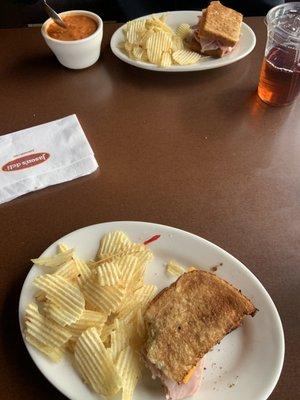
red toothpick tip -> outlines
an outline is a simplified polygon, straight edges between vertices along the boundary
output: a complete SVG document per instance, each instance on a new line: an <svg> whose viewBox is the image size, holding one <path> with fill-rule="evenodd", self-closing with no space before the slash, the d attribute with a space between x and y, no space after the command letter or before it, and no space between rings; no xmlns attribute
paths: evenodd
<svg viewBox="0 0 300 400"><path fill-rule="evenodd" d="M158 240L161 236L162 235L159 234L155 235L144 241L143 244L146 245L153 242L154 241Z"/></svg>

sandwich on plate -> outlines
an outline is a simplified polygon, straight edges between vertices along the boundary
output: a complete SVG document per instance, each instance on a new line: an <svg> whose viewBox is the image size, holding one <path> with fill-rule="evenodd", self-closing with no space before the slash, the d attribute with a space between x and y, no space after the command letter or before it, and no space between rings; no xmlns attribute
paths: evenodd
<svg viewBox="0 0 300 400"><path fill-rule="evenodd" d="M203 368L203 356L217 344L229 333L240 325L244 316L249 315L254 316L256 309L250 300L243 295L240 291L224 280L212 273L199 270L194 270L183 274L174 284L159 293L149 305L144 315L147 333L147 337L142 354L145 364L149 368L153 378L159 377L166 390L166 398L172 400L179 400L190 396L198 390Z"/></svg>
<svg viewBox="0 0 300 400"><path fill-rule="evenodd" d="M212 1L206 9L202 10L202 14L199 18L199 22L194 28L193 35L188 40L188 45L190 49L204 55L210 56L218 58L230 53L239 41L243 15L240 13L223 5L218 1Z"/></svg>

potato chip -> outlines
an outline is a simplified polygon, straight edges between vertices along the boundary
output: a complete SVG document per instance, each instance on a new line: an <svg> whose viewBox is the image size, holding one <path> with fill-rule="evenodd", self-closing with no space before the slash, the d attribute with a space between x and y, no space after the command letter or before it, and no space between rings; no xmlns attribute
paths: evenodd
<svg viewBox="0 0 300 400"><path fill-rule="evenodd" d="M104 324L100 332L101 341L102 339L103 343L106 343L110 338L111 333L116 329L115 324L114 322L110 322L112 323L107 324L109 323Z"/></svg>
<svg viewBox="0 0 300 400"><path fill-rule="evenodd" d="M147 48L147 53L149 61L155 64L160 65L163 51L167 51L171 48L172 44L172 43L170 35L169 35L164 32L157 32L152 35L148 38L146 46Z"/></svg>
<svg viewBox="0 0 300 400"><path fill-rule="evenodd" d="M89 262L89 265L91 269L92 269L106 262L114 261L118 261L121 257L132 254L133 255L137 255L142 252L146 251L146 247L144 244L134 243L130 243L132 244L125 245L119 249L116 253L111 254L101 255L101 259L97 259L99 260L93 262L93 261Z"/></svg>
<svg viewBox="0 0 300 400"><path fill-rule="evenodd" d="M176 32L176 33L181 39L185 39L191 35L193 31L192 30L189 24L185 23L183 23L177 27Z"/></svg>
<svg viewBox="0 0 300 400"><path fill-rule="evenodd" d="M104 313L104 314L108 315L117 310L123 299L125 294L125 289L121 287L117 286L101 286L96 280L90 279L85 282L81 288L83 294L89 306L94 308L94 309Z"/></svg>
<svg viewBox="0 0 300 400"><path fill-rule="evenodd" d="M173 52L184 49L184 44L182 39L178 36L175 36L175 34L172 38L172 50Z"/></svg>
<svg viewBox="0 0 300 400"><path fill-rule="evenodd" d="M79 337L82 332L91 327L95 327L97 328L99 333L100 333L104 325L107 318L105 314L96 311L88 310L84 310L82 315L79 320L75 323L70 325L68 329L72 334L72 340L76 339Z"/></svg>
<svg viewBox="0 0 300 400"><path fill-rule="evenodd" d="M132 243L128 236L123 232L121 231L116 231L107 234L103 236L100 242L99 249L97 254L97 258L100 259L107 258L108 255L111 255L117 253L121 250L126 246L130 245Z"/></svg>
<svg viewBox="0 0 300 400"><path fill-rule="evenodd" d="M69 250L69 248L66 244L62 243L58 245L58 252L60 253L65 252Z"/></svg>
<svg viewBox="0 0 300 400"><path fill-rule="evenodd" d="M121 277L121 273L118 264L114 262L108 262L100 265L96 268L97 274L97 279L100 286L111 286L115 285L120 281Z"/></svg>
<svg viewBox="0 0 300 400"><path fill-rule="evenodd" d="M145 29L145 20L134 20L127 23L126 37L128 42L132 44L134 44L138 42L140 36L140 32Z"/></svg>
<svg viewBox="0 0 300 400"><path fill-rule="evenodd" d="M122 283L123 283L125 287L130 286L132 279L134 279L138 265L138 258L134 255L127 255L123 257L122 257L116 261L120 271L121 275Z"/></svg>
<svg viewBox="0 0 300 400"><path fill-rule="evenodd" d="M77 269L77 281L80 287L87 279L88 279L91 277L92 273L91 269L88 267L87 263L75 256L74 255L74 259Z"/></svg>
<svg viewBox="0 0 300 400"><path fill-rule="evenodd" d="M176 262L177 261L171 260L166 265L166 269L168 273L174 276L180 276L187 271L186 270L186 269Z"/></svg>
<svg viewBox="0 0 300 400"><path fill-rule="evenodd" d="M76 264L74 260L72 259L63 264L55 271L54 275L57 275L62 277L70 281L71 281L78 277L77 276L78 274Z"/></svg>
<svg viewBox="0 0 300 400"><path fill-rule="evenodd" d="M164 52L162 53L161 64L159 64L163 67L168 67L172 65L172 58L169 52Z"/></svg>
<svg viewBox="0 0 300 400"><path fill-rule="evenodd" d="M113 330L111 333L111 337L110 354L112 358L113 361L116 362L118 357L120 353L129 343L129 339L127 335L126 334L124 329L119 329L117 330Z"/></svg>
<svg viewBox="0 0 300 400"><path fill-rule="evenodd" d="M127 41L125 41L124 44L124 50L129 54L127 55L131 55L134 45L130 43Z"/></svg>
<svg viewBox="0 0 300 400"><path fill-rule="evenodd" d="M157 289L154 285L144 285L138 289L130 296L126 297L118 311L118 318L122 319L129 316L134 317L136 310L140 308L144 309L153 298L155 296Z"/></svg>
<svg viewBox="0 0 300 400"><path fill-rule="evenodd" d="M146 334L146 329L144 320L143 313L141 309L138 309L136 315L136 329L137 333L141 338L145 338Z"/></svg>
<svg viewBox="0 0 300 400"><path fill-rule="evenodd" d="M76 365L83 378L96 392L107 396L111 396L117 393L121 386L122 382L118 372L107 350L104 345L96 328L92 327L83 332L80 336L75 346L74 351Z"/></svg>
<svg viewBox="0 0 300 400"><path fill-rule="evenodd" d="M146 20L144 19L138 19L134 20L127 22L126 27L126 32L127 32L131 29L138 31L141 31L145 29Z"/></svg>
<svg viewBox="0 0 300 400"><path fill-rule="evenodd" d="M200 59L201 58L200 54L197 53L192 51L184 50L178 50L172 54L172 56L175 62L180 65L187 65L197 63Z"/></svg>
<svg viewBox="0 0 300 400"><path fill-rule="evenodd" d="M30 260L35 264L40 266L53 267L57 267L66 262L72 259L74 253L73 249L70 249L64 252L61 252L51 257L40 257L36 259L35 259Z"/></svg>
<svg viewBox="0 0 300 400"><path fill-rule="evenodd" d="M134 390L141 375L141 371L142 367L138 356L134 350L129 346L125 347L119 355L116 366L119 374L122 380L122 400L131 400L133 395Z"/></svg>
<svg viewBox="0 0 300 400"><path fill-rule="evenodd" d="M71 337L71 333L64 328L39 313L37 305L31 302L27 307L25 313L25 337L27 341L54 361L59 361L63 353L62 348Z"/></svg>
<svg viewBox="0 0 300 400"><path fill-rule="evenodd" d="M56 270L54 274L57 275L61 276L71 282L72 281L76 278L78 274L75 262L72 258L71 260L63 264ZM40 291L35 295L35 299L40 302L44 302L46 300L46 296L44 292Z"/></svg>
<svg viewBox="0 0 300 400"><path fill-rule="evenodd" d="M143 48L138 45L139 46L134 46L132 50L132 55L133 55L135 59L140 60L142 60L144 52Z"/></svg>
<svg viewBox="0 0 300 400"><path fill-rule="evenodd" d="M60 362L64 354L64 350L63 348L51 347L44 345L40 340L35 338L33 335L29 334L25 334L25 338L28 343L29 343L34 347L49 357L53 362Z"/></svg>
<svg viewBox="0 0 300 400"><path fill-rule="evenodd" d="M33 284L40 289L45 292L47 299L50 300L48 311L52 319L63 326L69 325L78 321L83 313L85 302L84 298L79 289L63 277L55 275L45 274L35 278Z"/></svg>
<svg viewBox="0 0 300 400"><path fill-rule="evenodd" d="M199 269L193 266L190 266L186 268L186 272L191 272Z"/></svg>
<svg viewBox="0 0 300 400"><path fill-rule="evenodd" d="M156 17L152 17L152 18L146 20L146 25L145 23L146 28L152 28L156 29L157 32L161 32L171 34L171 35L175 33L174 32L162 19Z"/></svg>

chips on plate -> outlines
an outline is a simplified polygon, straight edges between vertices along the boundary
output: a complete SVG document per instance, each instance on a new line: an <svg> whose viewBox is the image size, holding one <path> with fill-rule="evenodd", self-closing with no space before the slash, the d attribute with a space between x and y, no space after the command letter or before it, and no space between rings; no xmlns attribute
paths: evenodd
<svg viewBox="0 0 300 400"><path fill-rule="evenodd" d="M160 17L154 16L150 18L133 20L128 22L123 29L124 38L124 42L120 43L120 48L126 53L128 57L134 60L148 62L163 68L169 67L173 65L186 65L198 63L201 57L198 53L185 49L184 41L192 34L192 30L189 24L183 23L177 27L176 32L166 24L166 15L162 14Z"/></svg>
<svg viewBox="0 0 300 400"><path fill-rule="evenodd" d="M34 347L55 362L59 362L67 350L75 359L74 365L85 382L95 391L105 396L112 396L122 389L122 400L131 400L135 388L140 375L141 368L138 354L145 338L145 330L143 315L145 309L156 293L156 286L144 284L144 274L147 265L154 256L147 245L132 242L124 232L118 231L108 233L102 237L95 261L82 261L66 244L59 244L56 254L50 257L42 257L33 260L36 265L50 269L51 273L43 273L35 278L33 283L39 290L35 297L39 304L30 303L25 312L24 333L25 339ZM135 40L135 28L145 28L146 22L129 25L131 41ZM155 25L158 41L153 43L153 50L155 43L165 40L161 30L162 21Z"/></svg>

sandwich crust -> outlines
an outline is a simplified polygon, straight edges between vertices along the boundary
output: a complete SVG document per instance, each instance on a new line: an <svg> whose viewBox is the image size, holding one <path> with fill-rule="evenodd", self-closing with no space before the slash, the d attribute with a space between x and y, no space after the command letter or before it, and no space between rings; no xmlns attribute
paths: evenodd
<svg viewBox="0 0 300 400"><path fill-rule="evenodd" d="M242 14L234 10L224 6L218 1L212 1L209 5L203 12L198 31L198 35L204 37L211 38L219 41L223 46L227 46L232 47L239 41L241 25L243 17Z"/></svg>
<svg viewBox="0 0 300 400"><path fill-rule="evenodd" d="M240 291L224 280L209 272L199 270L195 270L184 274L173 284L159 293L150 304L144 314L148 335L144 351L147 358L169 378L181 383L186 383L191 375L190 371L194 368L199 360L216 344L227 334L239 326L244 315L255 315L256 309L252 302L243 295Z"/></svg>

